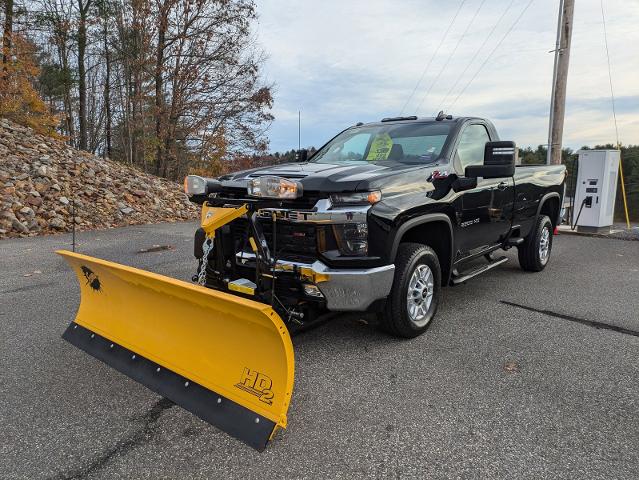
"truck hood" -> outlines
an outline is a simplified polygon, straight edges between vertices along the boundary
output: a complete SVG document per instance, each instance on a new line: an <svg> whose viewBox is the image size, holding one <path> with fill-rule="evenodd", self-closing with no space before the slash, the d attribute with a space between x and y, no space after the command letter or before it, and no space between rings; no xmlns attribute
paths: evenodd
<svg viewBox="0 0 639 480"><path fill-rule="evenodd" d="M395 187L398 183L413 183L417 178L423 183L437 167L433 166L413 165L408 165L396 163L384 165L380 164L359 164L343 165L308 162L309 163L291 163L257 168L238 172L224 176L220 178L225 186L234 187L245 187L249 179L267 175L277 176L298 181L303 185L304 191L329 193L378 189L385 190L386 185Z"/></svg>

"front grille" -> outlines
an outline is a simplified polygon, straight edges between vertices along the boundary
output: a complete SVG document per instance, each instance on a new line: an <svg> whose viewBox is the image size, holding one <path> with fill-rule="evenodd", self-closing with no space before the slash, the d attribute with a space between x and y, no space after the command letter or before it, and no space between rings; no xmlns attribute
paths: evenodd
<svg viewBox="0 0 639 480"><path fill-rule="evenodd" d="M277 252L274 251L273 237L273 222L269 219L259 219L267 244L272 255L279 259L299 262L304 263L311 263L316 259L317 253L317 231L315 225L278 221L276 226L277 238L276 246ZM232 222L231 226L236 243L236 251L240 251L244 248L248 226L248 221L244 218L239 218Z"/></svg>
<svg viewBox="0 0 639 480"><path fill-rule="evenodd" d="M282 199L281 202L282 208L291 209L304 209L309 210L313 208L317 202L322 197L319 192L309 191L304 191L304 195L300 198L294 199ZM231 187L225 187L216 197L222 200L226 198L235 200L244 199L256 200L256 197L249 197L245 188Z"/></svg>

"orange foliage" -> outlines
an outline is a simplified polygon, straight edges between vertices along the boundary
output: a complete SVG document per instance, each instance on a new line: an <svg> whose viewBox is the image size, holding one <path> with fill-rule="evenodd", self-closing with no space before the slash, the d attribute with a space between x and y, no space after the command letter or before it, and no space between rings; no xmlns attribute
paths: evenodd
<svg viewBox="0 0 639 480"><path fill-rule="evenodd" d="M38 133L56 136L55 129L59 122L58 117L52 114L33 86L40 70L35 64L33 57L35 48L30 42L20 35L13 34L11 51L9 56L10 61L0 67L0 116L5 117L19 124L33 128Z"/></svg>
<svg viewBox="0 0 639 480"><path fill-rule="evenodd" d="M201 160L194 162L196 164L189 169L189 174L198 175L205 177L211 177L209 178L217 177L224 174L229 173L229 166L227 161L217 159L213 158L208 160Z"/></svg>
<svg viewBox="0 0 639 480"><path fill-rule="evenodd" d="M216 177L229 172L229 168L228 161L223 160L227 156L228 142L225 135L224 128L220 128L205 141L202 150L201 156L197 159L192 160L188 173L208 177Z"/></svg>

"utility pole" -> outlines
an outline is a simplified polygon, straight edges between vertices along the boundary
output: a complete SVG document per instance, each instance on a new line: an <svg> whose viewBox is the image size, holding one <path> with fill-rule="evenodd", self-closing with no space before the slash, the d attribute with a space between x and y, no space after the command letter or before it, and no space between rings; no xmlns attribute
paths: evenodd
<svg viewBox="0 0 639 480"><path fill-rule="evenodd" d="M560 0L554 68L553 73L553 82L549 124L548 152L547 159L547 164L561 164L562 143L565 109L567 81L574 9L574 0Z"/></svg>

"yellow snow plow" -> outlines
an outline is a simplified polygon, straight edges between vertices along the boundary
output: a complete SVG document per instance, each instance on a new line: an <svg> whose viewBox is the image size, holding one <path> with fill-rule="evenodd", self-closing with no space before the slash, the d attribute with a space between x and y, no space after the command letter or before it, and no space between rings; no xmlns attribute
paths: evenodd
<svg viewBox="0 0 639 480"><path fill-rule="evenodd" d="M204 205L202 215L206 254L193 284L142 270L68 251L59 251L76 273L81 289L81 301L76 318L62 335L64 339L215 426L259 450L263 449L278 429L286 427L294 380L294 355L289 331L276 310L259 292L273 292L269 282L274 282L275 269L258 230L251 230L247 238L261 264L254 282L246 279L235 281L216 277L227 288L208 288L218 272L217 265L208 264L208 258L220 257L223 246L214 232L234 219L244 216L251 222L251 213L246 205L215 207Z"/></svg>

